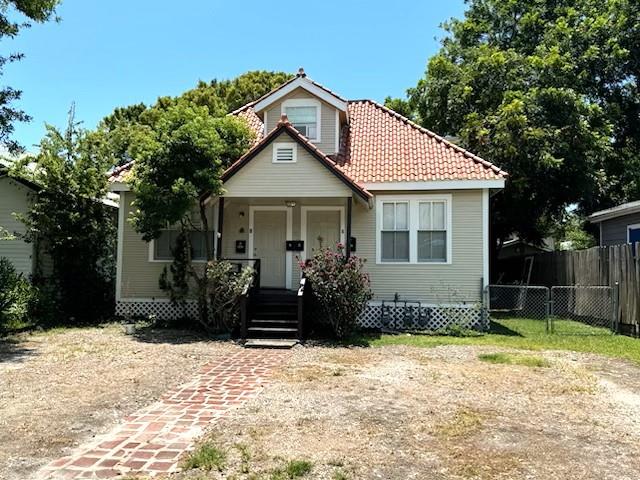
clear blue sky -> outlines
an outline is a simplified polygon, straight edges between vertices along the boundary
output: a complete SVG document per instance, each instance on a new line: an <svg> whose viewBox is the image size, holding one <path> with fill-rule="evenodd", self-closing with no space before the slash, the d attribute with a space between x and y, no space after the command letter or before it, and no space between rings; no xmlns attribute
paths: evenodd
<svg viewBox="0 0 640 480"><path fill-rule="evenodd" d="M370 98L381 102L387 95L400 96L423 75L428 58L437 51L442 33L438 25L452 16L460 17L464 10L463 0L440 1L400 0L318 0L309 2L226 0L186 0L173 2L153 0L65 0L59 11L62 22L35 26L1 45L4 52L20 51L26 54L25 60L7 66L1 82L23 90L23 99L17 104L34 118L30 124L17 124L15 138L31 151L44 133L44 121L63 127L70 103L76 101L76 116L90 128L116 107L138 102L152 103L160 95L176 95L192 87L200 80L231 78L249 70L264 69L294 72L302 65L310 77L348 98Z"/></svg>

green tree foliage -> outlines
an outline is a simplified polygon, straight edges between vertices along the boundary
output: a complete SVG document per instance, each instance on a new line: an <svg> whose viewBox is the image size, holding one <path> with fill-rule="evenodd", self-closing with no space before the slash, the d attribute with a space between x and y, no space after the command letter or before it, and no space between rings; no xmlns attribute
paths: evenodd
<svg viewBox="0 0 640 480"><path fill-rule="evenodd" d="M210 117L222 117L232 111L257 99L291 78L292 76L283 72L251 71L230 80L213 80L209 83L201 82L193 89L189 90L177 97L160 97L153 108L157 115L151 115L147 112L148 108L143 104L137 104L126 107L115 109L113 113L103 119L98 127L98 132L105 136L110 147L109 154L113 156L116 165L122 165L134 159L129 149L129 142L135 143L131 130L140 125L155 129L155 120L159 111L174 108L180 105L206 108Z"/></svg>
<svg viewBox="0 0 640 480"><path fill-rule="evenodd" d="M22 167L31 162L35 165L34 170L23 168L19 173L40 186L41 190L27 214L21 217L27 228L25 240L33 242L39 241L53 260L53 277L46 282L53 282L59 302L59 312L66 318L73 318L80 322L92 321L110 313L113 301L115 268L116 210L101 203L107 192L107 178L105 174L109 160L101 155L103 147L101 138L81 129L74 119L74 112L72 107L65 132L47 124L47 133L40 144L40 152L37 156L23 160Z"/></svg>
<svg viewBox="0 0 640 480"><path fill-rule="evenodd" d="M580 250L593 247L597 245L596 239L591 232L586 229L590 226L585 217L575 212L570 212L559 226L554 232L554 238L560 249L569 250Z"/></svg>
<svg viewBox="0 0 640 480"><path fill-rule="evenodd" d="M43 23L52 19L55 15L55 10L60 1L56 0L3 0L0 4L0 40L7 38L15 38L23 28L29 28L32 22ZM21 97L21 91L9 86L5 86L0 89L0 143L13 153L20 151L21 147L11 136L14 130L13 123L18 122L30 121L30 117L23 111L12 106L12 103ZM23 54L16 53L6 56L0 55L0 76L5 65L23 59Z"/></svg>
<svg viewBox="0 0 640 480"><path fill-rule="evenodd" d="M170 225L177 227L184 234L180 237L188 242L188 246L179 246L179 251L173 251L176 258L172 269L173 277L164 272L160 280L163 288L171 292L174 300L185 296L185 284L194 285L199 307L199 319L202 325L212 330L221 330L220 318L211 315L210 288L210 269L215 268L212 229L210 225L210 210L207 206L211 196L219 195L222 190L221 174L230 163L240 157L250 147L255 135L243 119L233 116L213 116L207 106L201 106L185 100L166 102L161 99L158 104L144 111L140 116L140 123L131 125L128 129L128 153L135 162L130 183L135 196L134 204L136 208L131 220L134 227L147 241L158 237L163 229ZM194 265L191 261L190 231L203 232L205 239L206 263Z"/></svg>
<svg viewBox="0 0 640 480"><path fill-rule="evenodd" d="M465 18L444 24L446 34L440 52L429 60L425 77L409 91L407 103L420 123L440 134L457 136L465 147L502 167L511 174L505 192L494 198L493 234L501 239L515 232L525 239L537 241L563 216L567 206L575 202L586 211L640 195L640 163L638 151L640 136L638 81L640 70L640 3L630 0L562 0L551 2L540 0L469 0Z"/></svg>

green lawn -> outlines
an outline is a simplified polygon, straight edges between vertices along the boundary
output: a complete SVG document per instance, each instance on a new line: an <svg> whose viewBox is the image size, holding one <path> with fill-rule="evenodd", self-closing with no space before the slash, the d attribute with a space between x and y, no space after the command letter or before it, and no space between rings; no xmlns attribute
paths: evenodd
<svg viewBox="0 0 640 480"><path fill-rule="evenodd" d="M492 321L491 331L483 335L464 337L440 335L410 335L406 334L390 335L367 335L359 341L371 346L398 345L408 345L420 347L432 347L442 345L486 345L535 350L564 350L593 353L631 360L640 364L640 339L619 335L612 335L607 329L592 327L576 322L565 320L556 322L556 333L545 333L545 321L513 318Z"/></svg>

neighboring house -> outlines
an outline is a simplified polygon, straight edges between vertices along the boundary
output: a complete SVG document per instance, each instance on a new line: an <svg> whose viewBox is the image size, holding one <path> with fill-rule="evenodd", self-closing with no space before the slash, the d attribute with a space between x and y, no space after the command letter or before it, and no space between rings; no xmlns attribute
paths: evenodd
<svg viewBox="0 0 640 480"><path fill-rule="evenodd" d="M599 246L605 246L618 245L628 243L634 244L640 241L640 201L635 201L627 203L608 209L596 212L588 217L589 221L599 225Z"/></svg>
<svg viewBox="0 0 640 480"><path fill-rule="evenodd" d="M349 253L365 258L375 298L364 316L380 317L380 302L399 298L434 305L451 304L468 306L480 303L482 287L489 282L489 197L504 187L507 174L498 167L419 126L395 112L371 100L347 100L308 78L301 69L297 76L261 98L231 113L245 119L259 136L254 146L223 173L224 194L211 200L210 220L216 228L216 255L220 258L261 260L261 287L295 290L299 285L300 269L297 259L308 259L314 250L343 241ZM158 287L158 277L171 260L170 247L176 232L166 229L158 239L147 244L128 222L134 197L126 182L131 163L112 172L112 191L121 194L118 236L117 311L122 314L154 314L168 317L180 314ZM196 238L194 257L204 256Z"/></svg>
<svg viewBox="0 0 640 480"><path fill-rule="evenodd" d="M25 232L25 225L16 218L16 214L26 214L35 196L39 190L38 186L22 178L10 176L6 167L0 166L0 257L5 257L12 263L18 272L28 276L34 274L38 265L38 254L37 244L25 242L21 237Z"/></svg>

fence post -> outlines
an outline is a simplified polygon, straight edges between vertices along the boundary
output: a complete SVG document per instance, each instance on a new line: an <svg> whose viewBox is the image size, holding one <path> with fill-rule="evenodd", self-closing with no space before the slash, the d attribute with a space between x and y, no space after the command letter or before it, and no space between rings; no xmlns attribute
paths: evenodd
<svg viewBox="0 0 640 480"><path fill-rule="evenodd" d="M611 328L614 333L618 333L619 327L619 283L620 282L616 281L613 287L612 292L612 324Z"/></svg>
<svg viewBox="0 0 640 480"><path fill-rule="evenodd" d="M554 309L553 304L553 290L546 287L546 333L554 333L553 314Z"/></svg>

